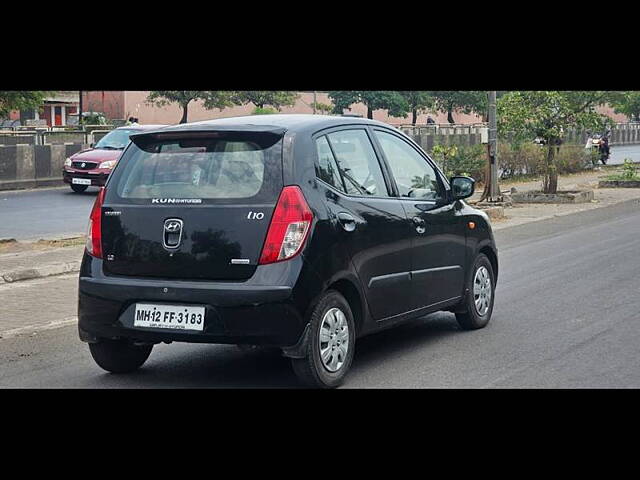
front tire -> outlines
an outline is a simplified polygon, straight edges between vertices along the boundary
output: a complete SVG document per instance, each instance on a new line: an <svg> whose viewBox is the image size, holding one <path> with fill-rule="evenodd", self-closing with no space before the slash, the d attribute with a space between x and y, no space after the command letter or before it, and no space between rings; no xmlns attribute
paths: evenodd
<svg viewBox="0 0 640 480"><path fill-rule="evenodd" d="M306 347L306 358L292 359L293 370L304 385L316 388L334 388L342 384L352 362L355 349L355 324L350 306L344 297L337 291L329 290L320 299L314 308L310 318L309 340Z"/></svg>
<svg viewBox="0 0 640 480"><path fill-rule="evenodd" d="M476 258L467 280L466 290L468 291L463 304L463 310L456 312L456 319L461 328L465 330L472 330L485 327L489 322L491 317L494 303L495 279L492 266L487 256L483 254L479 254Z"/></svg>
<svg viewBox="0 0 640 480"><path fill-rule="evenodd" d="M128 373L134 371L144 364L152 351L153 345L141 346L136 346L125 341L119 341L105 340L97 343L90 343L89 348L94 361L103 369L112 373Z"/></svg>
<svg viewBox="0 0 640 480"><path fill-rule="evenodd" d="M86 191L88 187L87 185L70 184L72 190L76 193L82 193Z"/></svg>

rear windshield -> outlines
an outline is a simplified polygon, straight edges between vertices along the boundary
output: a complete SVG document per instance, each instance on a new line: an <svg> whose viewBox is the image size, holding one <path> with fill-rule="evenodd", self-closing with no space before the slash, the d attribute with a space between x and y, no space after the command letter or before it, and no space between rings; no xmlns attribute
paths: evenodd
<svg viewBox="0 0 640 480"><path fill-rule="evenodd" d="M129 138L131 134L138 133L140 132L140 130L130 129L116 129L107 134L99 140L96 144L94 148L99 149L124 149L129 142Z"/></svg>
<svg viewBox="0 0 640 480"><path fill-rule="evenodd" d="M279 188L282 182L281 165L281 142L272 135L267 138L248 138L244 135L221 138L189 138L143 143L139 145L131 144L120 161L107 191L115 191L120 200L141 201L160 198L183 199L222 200L252 199L270 191L274 185Z"/></svg>

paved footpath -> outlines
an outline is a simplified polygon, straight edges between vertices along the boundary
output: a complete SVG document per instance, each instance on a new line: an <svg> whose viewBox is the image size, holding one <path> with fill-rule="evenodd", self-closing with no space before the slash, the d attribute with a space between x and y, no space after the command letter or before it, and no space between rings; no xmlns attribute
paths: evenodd
<svg viewBox="0 0 640 480"><path fill-rule="evenodd" d="M31 280L0 284L0 338L9 338L17 335L30 334L36 331L68 325L75 324L77 316L77 299L78 273L71 274L61 275Z"/></svg>
<svg viewBox="0 0 640 480"><path fill-rule="evenodd" d="M84 248L83 244L78 246L40 250L19 251L11 253L0 253L0 284L8 282L12 282L78 271L81 263Z"/></svg>

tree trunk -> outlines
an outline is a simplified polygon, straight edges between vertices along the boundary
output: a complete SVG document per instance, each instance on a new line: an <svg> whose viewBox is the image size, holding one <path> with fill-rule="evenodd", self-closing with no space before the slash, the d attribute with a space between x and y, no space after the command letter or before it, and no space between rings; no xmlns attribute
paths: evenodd
<svg viewBox="0 0 640 480"><path fill-rule="evenodd" d="M451 124L454 124L455 122L454 118L453 117L452 110L454 110L450 107L447 112L448 116L448 117L447 121Z"/></svg>
<svg viewBox="0 0 640 480"><path fill-rule="evenodd" d="M551 194L555 194L557 191L558 176L557 175L557 169L554 162L557 145L554 145L552 139L546 139L547 143L547 153L545 167L545 172L543 182L543 193Z"/></svg>
<svg viewBox="0 0 640 480"><path fill-rule="evenodd" d="M415 127L417 120L417 109L413 109L412 112L412 125L414 125Z"/></svg>
<svg viewBox="0 0 640 480"><path fill-rule="evenodd" d="M179 123L181 124L186 123L187 123L188 113L188 104L184 104L183 106L182 104L183 112L182 117Z"/></svg>
<svg viewBox="0 0 640 480"><path fill-rule="evenodd" d="M372 111L371 107L367 106L367 118L369 119L373 119L373 109Z"/></svg>

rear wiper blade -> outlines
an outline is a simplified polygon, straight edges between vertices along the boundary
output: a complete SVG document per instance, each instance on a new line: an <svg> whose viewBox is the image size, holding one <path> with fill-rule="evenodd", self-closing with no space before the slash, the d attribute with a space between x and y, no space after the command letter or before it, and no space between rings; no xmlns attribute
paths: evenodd
<svg viewBox="0 0 640 480"><path fill-rule="evenodd" d="M97 147L101 149L114 150L121 150L125 148L122 146L119 147L108 145L104 146Z"/></svg>

